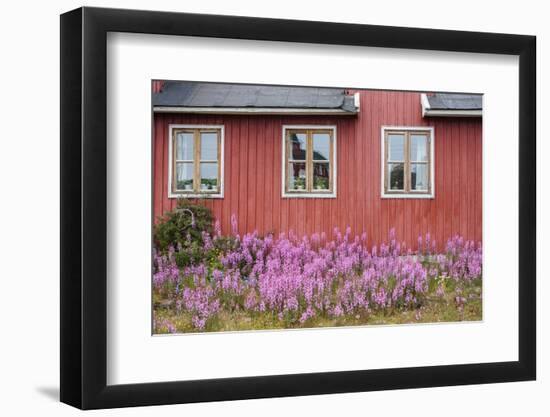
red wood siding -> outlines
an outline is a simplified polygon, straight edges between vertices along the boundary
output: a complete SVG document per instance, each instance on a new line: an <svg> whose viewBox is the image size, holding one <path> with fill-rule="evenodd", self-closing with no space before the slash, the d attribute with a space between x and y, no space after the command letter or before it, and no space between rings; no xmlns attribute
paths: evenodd
<svg viewBox="0 0 550 417"><path fill-rule="evenodd" d="M450 118L422 118L419 92L360 91L361 105L359 116L275 116L154 114L154 218L176 206L176 199L168 198L168 129L170 124L213 124L225 126L224 199L201 199L221 223L223 233L229 233L231 214L237 215L240 233L256 230L262 234L270 232L278 233L292 230L300 235L324 232L331 237L335 226L343 230L350 225L353 234L367 233L370 245L386 241L389 229L395 227L398 238L416 249L417 236L429 232L441 246L448 237L458 233L469 239L480 241L482 237L482 119ZM305 198L283 198L281 191L282 126L301 125L337 125L337 197L321 199ZM406 126L434 126L435 199L381 199L381 148L380 130L383 125Z"/></svg>

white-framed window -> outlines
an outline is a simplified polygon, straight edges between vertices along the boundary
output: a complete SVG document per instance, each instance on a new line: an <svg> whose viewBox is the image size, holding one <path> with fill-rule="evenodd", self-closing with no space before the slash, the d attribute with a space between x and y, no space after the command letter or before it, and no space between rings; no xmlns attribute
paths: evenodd
<svg viewBox="0 0 550 417"><path fill-rule="evenodd" d="M336 126L284 125L282 135L282 197L336 198Z"/></svg>
<svg viewBox="0 0 550 417"><path fill-rule="evenodd" d="M224 130L223 125L169 125L169 160L168 169L169 197L174 198L186 197L193 198L223 198L223 164Z"/></svg>
<svg viewBox="0 0 550 417"><path fill-rule="evenodd" d="M383 126L381 130L381 198L434 198L434 132L433 127L417 127Z"/></svg>

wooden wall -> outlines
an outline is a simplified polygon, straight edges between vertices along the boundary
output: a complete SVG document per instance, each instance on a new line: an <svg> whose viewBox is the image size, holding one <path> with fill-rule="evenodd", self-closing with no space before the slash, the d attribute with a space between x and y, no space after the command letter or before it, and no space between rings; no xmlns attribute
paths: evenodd
<svg viewBox="0 0 550 417"><path fill-rule="evenodd" d="M225 150L224 199L200 200L213 210L215 217L220 220L224 234L230 232L230 216L237 215L240 233L257 230L261 233L294 231L300 235L323 231L330 237L335 226L343 230L349 225L354 233L367 232L370 245L386 241L389 229L395 227L398 238L415 248L418 235L429 232L440 245L449 237L457 233L480 242L482 234L482 127L480 118L422 118L419 92L360 91L361 107L359 116L227 116L209 115L155 114L154 125L154 214L155 218L176 205L176 199L168 199L168 124L223 124L225 128ZM282 127L286 124L337 125L337 199L281 198L281 177ZM384 199L380 197L381 186L380 129L382 125L413 126L433 126L435 139L435 199Z"/></svg>

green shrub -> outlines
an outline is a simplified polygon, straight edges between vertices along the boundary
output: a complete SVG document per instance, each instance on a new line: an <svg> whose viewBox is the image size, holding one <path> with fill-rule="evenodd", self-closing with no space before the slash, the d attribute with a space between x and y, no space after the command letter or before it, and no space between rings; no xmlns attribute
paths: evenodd
<svg viewBox="0 0 550 417"><path fill-rule="evenodd" d="M213 216L211 210L198 204L192 203L185 199L180 199L175 209L165 214L154 227L154 240L156 248L162 252L166 251L170 245L187 249L192 249L192 252L199 252L204 242L203 242L202 232L212 233ZM194 254L189 254L191 259L195 258Z"/></svg>

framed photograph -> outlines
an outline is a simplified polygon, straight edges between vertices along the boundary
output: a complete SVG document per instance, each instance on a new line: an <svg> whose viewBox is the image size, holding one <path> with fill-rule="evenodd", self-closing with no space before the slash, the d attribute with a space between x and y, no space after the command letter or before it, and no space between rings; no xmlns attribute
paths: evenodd
<svg viewBox="0 0 550 417"><path fill-rule="evenodd" d="M61 15L61 401L82 409L104 408L532 380L536 377L535 38L528 36L242 17L92 8L81 8Z"/></svg>

